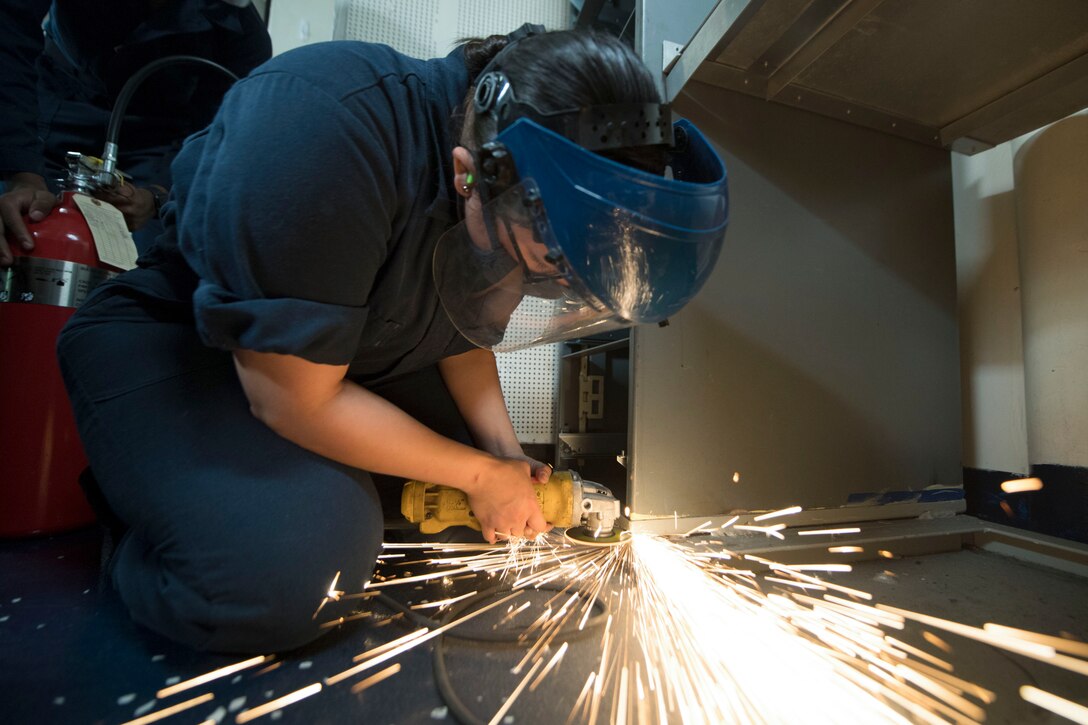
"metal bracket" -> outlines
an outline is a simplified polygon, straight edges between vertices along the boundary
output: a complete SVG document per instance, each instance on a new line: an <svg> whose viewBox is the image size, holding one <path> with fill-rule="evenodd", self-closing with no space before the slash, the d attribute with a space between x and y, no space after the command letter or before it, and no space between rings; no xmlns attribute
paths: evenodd
<svg viewBox="0 0 1088 725"><path fill-rule="evenodd" d="M662 74L667 76L679 60L683 52L685 46L671 41L662 41Z"/></svg>

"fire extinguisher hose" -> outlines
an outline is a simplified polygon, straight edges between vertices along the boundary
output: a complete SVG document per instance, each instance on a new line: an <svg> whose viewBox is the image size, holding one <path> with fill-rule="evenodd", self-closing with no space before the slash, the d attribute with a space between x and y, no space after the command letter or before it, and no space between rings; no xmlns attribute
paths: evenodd
<svg viewBox="0 0 1088 725"><path fill-rule="evenodd" d="M115 171L118 154L118 143L121 124L132 97L141 84L151 75L162 68L171 65L185 63L201 64L215 69L225 74L234 81L238 80L237 75L222 65L202 57L187 55L174 55L158 59L145 65L128 79L119 93L113 107L107 128L106 141L102 157L103 161L101 172L103 180L113 176Z"/></svg>

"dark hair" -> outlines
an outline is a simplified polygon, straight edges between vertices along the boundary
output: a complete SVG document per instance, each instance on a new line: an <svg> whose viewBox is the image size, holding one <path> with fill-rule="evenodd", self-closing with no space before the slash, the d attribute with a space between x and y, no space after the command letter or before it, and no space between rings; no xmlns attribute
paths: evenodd
<svg viewBox="0 0 1088 725"><path fill-rule="evenodd" d="M507 46L509 39L507 35L493 35L483 38L463 38L457 42L463 45L464 62L469 76L470 86L474 86L476 81L483 70L500 51Z"/></svg>
<svg viewBox="0 0 1088 725"><path fill-rule="evenodd" d="M546 113L575 108L624 103L660 103L660 97L652 75L634 51L615 36L592 31L568 30L531 35L516 42L499 56L508 44L508 36L492 36L468 41L464 46L465 64L472 81L464 107L470 110L476 81L491 60L497 60L490 70L500 70L507 76L518 100ZM599 153L620 162L660 173L664 165L664 150L658 147L641 147L630 149L615 149ZM470 137L461 140L476 149L495 136L495 123L490 117L474 118L466 130Z"/></svg>

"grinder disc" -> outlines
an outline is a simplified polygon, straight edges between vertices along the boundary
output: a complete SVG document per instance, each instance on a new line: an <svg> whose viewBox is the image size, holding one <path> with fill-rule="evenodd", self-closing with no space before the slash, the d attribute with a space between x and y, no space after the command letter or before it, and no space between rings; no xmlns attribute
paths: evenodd
<svg viewBox="0 0 1088 725"><path fill-rule="evenodd" d="M585 527L579 526L566 529L565 536L574 543L583 545L610 546L618 545L630 537L630 532L617 529L613 530L612 535L596 537Z"/></svg>

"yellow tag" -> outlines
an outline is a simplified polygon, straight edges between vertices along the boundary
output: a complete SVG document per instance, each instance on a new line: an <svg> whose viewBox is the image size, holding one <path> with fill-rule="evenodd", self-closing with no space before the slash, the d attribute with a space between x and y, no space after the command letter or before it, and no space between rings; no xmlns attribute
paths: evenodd
<svg viewBox="0 0 1088 725"><path fill-rule="evenodd" d="M83 194L74 194L74 200L86 219L96 246L99 259L104 263L127 271L135 267L138 254L134 241L128 229L122 213L113 205Z"/></svg>

